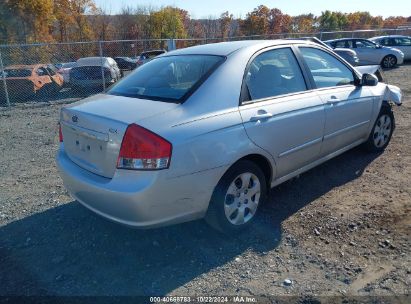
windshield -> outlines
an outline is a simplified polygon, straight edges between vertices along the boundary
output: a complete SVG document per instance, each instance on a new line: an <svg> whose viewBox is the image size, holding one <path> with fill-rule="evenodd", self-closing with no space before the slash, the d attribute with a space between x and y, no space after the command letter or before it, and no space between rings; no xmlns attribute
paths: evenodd
<svg viewBox="0 0 411 304"><path fill-rule="evenodd" d="M205 79L224 59L225 57L209 55L184 55L180 56L175 56L159 57L140 67L108 91L108 94L156 100L176 102L180 102L193 91L196 87L202 83Z"/></svg>

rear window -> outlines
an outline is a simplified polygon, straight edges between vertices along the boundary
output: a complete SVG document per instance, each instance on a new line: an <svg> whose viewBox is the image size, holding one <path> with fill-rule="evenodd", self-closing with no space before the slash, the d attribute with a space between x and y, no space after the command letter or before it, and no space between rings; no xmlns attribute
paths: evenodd
<svg viewBox="0 0 411 304"><path fill-rule="evenodd" d="M71 68L75 66L76 64L76 62L70 62L68 63L63 63L61 68Z"/></svg>
<svg viewBox="0 0 411 304"><path fill-rule="evenodd" d="M224 59L225 57L209 55L183 55L179 56L175 56L159 57L140 67L109 90L108 94L131 97L174 102L181 102L197 88L208 76Z"/></svg>
<svg viewBox="0 0 411 304"><path fill-rule="evenodd" d="M8 77L29 77L32 75L32 71L27 69L5 69L4 72L5 76Z"/></svg>
<svg viewBox="0 0 411 304"><path fill-rule="evenodd" d="M101 79L102 77L101 67L97 66L84 66L80 67L75 67L70 70L70 77L74 78L75 79Z"/></svg>

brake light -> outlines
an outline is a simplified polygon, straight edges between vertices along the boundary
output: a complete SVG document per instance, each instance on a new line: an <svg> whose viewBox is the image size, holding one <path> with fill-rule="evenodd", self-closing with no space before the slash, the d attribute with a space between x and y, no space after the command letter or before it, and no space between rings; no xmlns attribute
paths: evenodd
<svg viewBox="0 0 411 304"><path fill-rule="evenodd" d="M62 132L61 125L59 122L59 140L61 144L63 141L63 136Z"/></svg>
<svg viewBox="0 0 411 304"><path fill-rule="evenodd" d="M135 124L132 124L128 126L123 139L117 163L117 168L124 169L147 170L165 169L169 167L172 149L171 143L158 135L142 127Z"/></svg>

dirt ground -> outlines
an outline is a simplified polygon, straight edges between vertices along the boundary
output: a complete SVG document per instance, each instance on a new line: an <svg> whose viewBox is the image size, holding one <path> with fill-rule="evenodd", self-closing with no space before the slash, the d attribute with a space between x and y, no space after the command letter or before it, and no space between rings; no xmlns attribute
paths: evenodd
<svg viewBox="0 0 411 304"><path fill-rule="evenodd" d="M244 234L229 238L217 233L200 221L154 230L133 230L107 221L93 214L69 197L57 172L54 158L57 150L57 123L60 104L18 106L0 111L0 295L204 295L255 295L338 296L342 298L350 296L392 296L410 294L411 274L411 64L384 73L389 82L400 86L405 94L403 106L394 108L397 126L390 144L383 154L368 154L358 147L272 190L269 203L264 206L254 229Z"/></svg>

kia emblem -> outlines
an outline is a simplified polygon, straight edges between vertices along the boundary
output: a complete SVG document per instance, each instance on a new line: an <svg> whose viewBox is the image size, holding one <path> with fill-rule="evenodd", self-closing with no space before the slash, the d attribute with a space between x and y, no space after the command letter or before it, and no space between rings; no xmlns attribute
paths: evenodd
<svg viewBox="0 0 411 304"><path fill-rule="evenodd" d="M75 114L73 117L72 115L72 120L74 123L78 122L78 118Z"/></svg>

